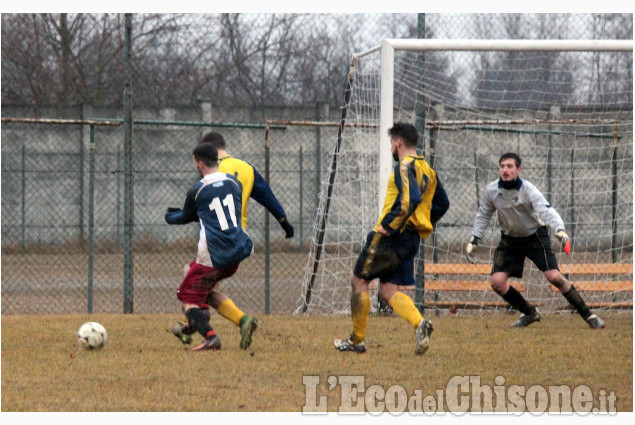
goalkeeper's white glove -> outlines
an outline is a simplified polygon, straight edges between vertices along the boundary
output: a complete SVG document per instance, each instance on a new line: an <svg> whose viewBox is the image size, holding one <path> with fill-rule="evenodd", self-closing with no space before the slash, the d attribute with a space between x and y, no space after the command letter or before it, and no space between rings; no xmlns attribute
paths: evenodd
<svg viewBox="0 0 635 425"><path fill-rule="evenodd" d="M559 240L563 248L564 252L568 255L570 254L571 247L570 246L570 239L567 233L563 230L559 230L559 231L555 233L555 235Z"/></svg>
<svg viewBox="0 0 635 425"><path fill-rule="evenodd" d="M477 237L473 235L470 240L466 247L466 257L469 263L474 264L478 263L476 258L473 254L473 251L480 241L480 238Z"/></svg>

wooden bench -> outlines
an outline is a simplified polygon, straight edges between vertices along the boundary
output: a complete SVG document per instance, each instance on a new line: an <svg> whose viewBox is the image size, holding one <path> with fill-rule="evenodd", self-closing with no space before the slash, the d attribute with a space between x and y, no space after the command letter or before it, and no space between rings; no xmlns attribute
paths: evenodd
<svg viewBox="0 0 635 425"><path fill-rule="evenodd" d="M452 299L442 299L442 294L449 292L489 292L494 293L491 287L489 277L492 268L492 264L472 264L426 263L424 270L424 289L426 293L425 307L448 308L452 307L461 308L509 308L509 304L501 299L497 301L468 301ZM512 280L508 283L522 293L526 290L523 281Z"/></svg>
<svg viewBox="0 0 635 425"><path fill-rule="evenodd" d="M509 304L502 300L498 301L467 301L455 299L457 293L466 292L493 292L489 279L492 265L486 263L480 264L454 263L426 263L424 270L425 307L444 308L509 308ZM633 268L632 263L601 264L589 263L587 264L559 264L560 272L581 292L598 292L613 293L612 301L608 302L587 302L590 308L633 308L632 295L630 301L617 301L618 292L633 292L633 282L632 278ZM525 283L512 278L509 283L521 293L525 292ZM400 287L403 292L409 293L415 290L414 286ZM576 277L590 277L595 276L596 280L576 280ZM559 291L555 286L549 285L552 291ZM371 287L376 289L376 282L372 282ZM453 298L446 298L447 294L453 295ZM544 303L534 303L534 305L540 305ZM623 280L626 276L630 280ZM600 280L596 278L602 276Z"/></svg>
<svg viewBox="0 0 635 425"><path fill-rule="evenodd" d="M579 292L603 293L612 293L612 300L599 302L586 302L590 308L633 308L632 296L633 288L633 263L596 264L588 263L590 264L560 264L559 267L562 274L566 278L574 285ZM617 301L619 292L631 292L631 296L629 301ZM558 289L551 284L552 291L558 291ZM589 277L595 277L595 280L588 280ZM587 280L577 280L580 278L587 278ZM628 280L623 279L628 276Z"/></svg>

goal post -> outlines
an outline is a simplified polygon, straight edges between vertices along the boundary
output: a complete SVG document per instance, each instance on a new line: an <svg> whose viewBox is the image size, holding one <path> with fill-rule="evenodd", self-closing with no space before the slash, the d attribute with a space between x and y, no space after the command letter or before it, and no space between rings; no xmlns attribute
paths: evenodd
<svg viewBox="0 0 635 425"><path fill-rule="evenodd" d="M573 239L575 254L569 257L558 254L559 262L591 264L631 263L631 272L619 275L600 274L575 276L586 282L605 283L632 279L632 163L632 64L633 40L470 40L388 39L372 49L353 55L344 112L331 163L337 165L323 182L298 312L321 314L349 314L350 278L355 261L367 234L378 220L393 163L387 131L395 121L422 122L424 142L421 153L435 166L450 198L451 208L428 240L422 242L417 264L439 263L452 265L464 263L463 254L484 185L498 177L496 160L504 151L518 151L524 159L522 176L535 183L560 214ZM484 311L500 301L491 291L476 290L482 284L445 292L441 284L453 277L442 272L424 276L420 266L416 279L435 281L436 292L427 291L421 307L447 304L451 299ZM549 312L562 308L561 300L531 263L526 265L526 296ZM609 284L620 291L596 291L584 297L602 306L633 299L622 285ZM490 262L500 229L494 219L480 249L481 261ZM487 275L458 275L459 282L487 281Z"/></svg>

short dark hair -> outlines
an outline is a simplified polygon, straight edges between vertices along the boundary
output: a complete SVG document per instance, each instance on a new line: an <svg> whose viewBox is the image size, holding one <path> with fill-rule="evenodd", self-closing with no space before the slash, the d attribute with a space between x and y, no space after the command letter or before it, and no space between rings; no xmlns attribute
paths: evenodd
<svg viewBox="0 0 635 425"><path fill-rule="evenodd" d="M202 161L208 167L212 167L217 165L218 157L218 152L216 148L213 144L209 143L199 143L194 149L192 153L195 160Z"/></svg>
<svg viewBox="0 0 635 425"><path fill-rule="evenodd" d="M503 159L514 159L516 166L516 167L520 167L522 162L520 156L515 153L511 152L510 152L503 154L499 159L499 166Z"/></svg>
<svg viewBox="0 0 635 425"><path fill-rule="evenodd" d="M209 132L203 136L199 143L207 143L211 144L216 147L216 149L226 149L226 143L224 137L220 133L214 132Z"/></svg>
<svg viewBox="0 0 635 425"><path fill-rule="evenodd" d="M392 137L397 137L404 141L405 145L412 147L416 147L418 142L419 135L418 132L414 126L408 123L401 122L397 122L388 130L388 134Z"/></svg>

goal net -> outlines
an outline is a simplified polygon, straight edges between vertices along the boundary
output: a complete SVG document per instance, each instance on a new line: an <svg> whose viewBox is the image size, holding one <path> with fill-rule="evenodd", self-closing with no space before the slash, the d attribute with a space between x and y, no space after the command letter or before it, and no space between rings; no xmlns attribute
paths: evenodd
<svg viewBox="0 0 635 425"><path fill-rule="evenodd" d="M396 120L416 124L421 135L419 151L436 170L452 205L431 236L421 243L415 269L416 287L406 291L420 308L441 310L450 307L470 307L472 311L508 310L503 300L487 287L489 266L501 232L495 217L476 252L482 266L465 269L464 247L469 238L484 186L498 178L498 159L503 152L517 152L523 159L521 177L535 184L563 219L572 241L572 255L565 255L551 236L559 264L582 293L585 300L594 308L632 308L633 188L633 86L632 41L496 40L386 40L378 47L353 56L340 132L333 142L331 162L326 161L319 204L297 312L312 314L349 314L352 270L367 234L378 221L388 177L393 167L387 130ZM567 308L567 303L530 261L526 261L524 274L518 283L529 300L548 312ZM374 310L382 307L372 291Z"/></svg>

